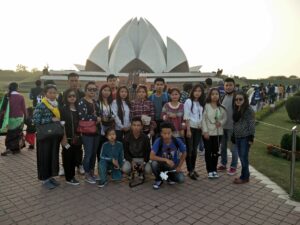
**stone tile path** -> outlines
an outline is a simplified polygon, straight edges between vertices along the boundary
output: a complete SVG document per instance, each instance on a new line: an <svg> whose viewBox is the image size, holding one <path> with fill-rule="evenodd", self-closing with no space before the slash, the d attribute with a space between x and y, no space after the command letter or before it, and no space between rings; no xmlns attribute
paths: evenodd
<svg viewBox="0 0 300 225"><path fill-rule="evenodd" d="M58 179L62 182L60 187L50 191L43 189L36 176L36 151L22 150L21 154L0 157L0 225L15 224L34 225L53 224L57 225L80 224L122 224L127 225L141 224L145 225L152 224L160 224L164 225L173 224L235 225L242 224L274 224L289 225L300 224L300 212L295 211L295 206L286 203L286 199L280 198L280 193L275 193L268 185L261 182L262 177L257 177L252 176L249 184L235 186L232 182L233 178L223 173L218 180L207 180L202 156L198 158L198 170L201 176L198 181L193 181L187 178L184 184L171 186L164 184L161 189L156 191L152 189L152 177L148 178L145 184L132 189L128 187L128 183L125 179L122 183L109 183L106 187L101 189L94 185L84 183L83 177L79 176L81 183L78 187L65 184L63 176ZM3 150L3 138L0 138L0 149Z"/></svg>

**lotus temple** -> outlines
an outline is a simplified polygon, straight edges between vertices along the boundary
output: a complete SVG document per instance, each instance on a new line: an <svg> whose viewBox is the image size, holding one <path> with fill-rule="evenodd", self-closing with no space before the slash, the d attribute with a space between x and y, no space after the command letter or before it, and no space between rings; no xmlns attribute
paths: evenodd
<svg viewBox="0 0 300 225"><path fill-rule="evenodd" d="M110 43L110 37L108 36L103 39L94 47L84 65L74 64L77 70L72 71L68 70L56 71L50 70L48 75L42 75L41 80L54 80L57 82L67 80L67 75L71 72L77 72L80 76L80 80L85 81L94 80L98 82L102 82L106 81L106 76L110 74L114 74L118 76L121 83L127 84L134 83L152 83L156 77L163 77L168 84L173 83L181 84L184 82L197 82L204 81L207 77L211 77L215 81L221 80L216 77L216 73L204 73L200 72L201 66L189 67L188 61L184 52L181 48L174 40L169 37L166 38L166 44L160 34L150 22L144 18L133 18L124 25Z"/></svg>

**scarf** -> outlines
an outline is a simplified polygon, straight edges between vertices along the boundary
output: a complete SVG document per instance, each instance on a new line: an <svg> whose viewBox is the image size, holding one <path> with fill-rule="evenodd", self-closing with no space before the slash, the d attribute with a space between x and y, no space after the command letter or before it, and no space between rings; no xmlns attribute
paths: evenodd
<svg viewBox="0 0 300 225"><path fill-rule="evenodd" d="M58 106L57 101L52 101L44 97L41 102L53 113L56 118L60 119L60 112L57 106Z"/></svg>

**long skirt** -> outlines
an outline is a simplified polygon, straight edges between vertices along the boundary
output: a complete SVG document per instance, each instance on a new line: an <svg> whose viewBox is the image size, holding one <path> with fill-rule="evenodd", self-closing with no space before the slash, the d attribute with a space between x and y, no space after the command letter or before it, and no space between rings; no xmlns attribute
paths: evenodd
<svg viewBox="0 0 300 225"><path fill-rule="evenodd" d="M12 151L12 152L17 151L18 151L24 147L25 145L24 141L24 137L22 129L23 128L22 126L15 129L9 130L8 129L6 137L5 142L6 149L8 149Z"/></svg>
<svg viewBox="0 0 300 225"><path fill-rule="evenodd" d="M59 166L59 150L61 138L48 138L44 140L41 140L37 141L37 161L38 179L41 180L46 180L54 176L58 176Z"/></svg>

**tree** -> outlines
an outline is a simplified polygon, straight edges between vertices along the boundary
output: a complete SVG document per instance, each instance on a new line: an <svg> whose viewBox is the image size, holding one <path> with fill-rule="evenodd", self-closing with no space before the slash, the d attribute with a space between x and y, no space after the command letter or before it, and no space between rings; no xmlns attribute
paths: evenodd
<svg viewBox="0 0 300 225"><path fill-rule="evenodd" d="M27 66L20 64L19 63L16 67L16 72L27 72Z"/></svg>

